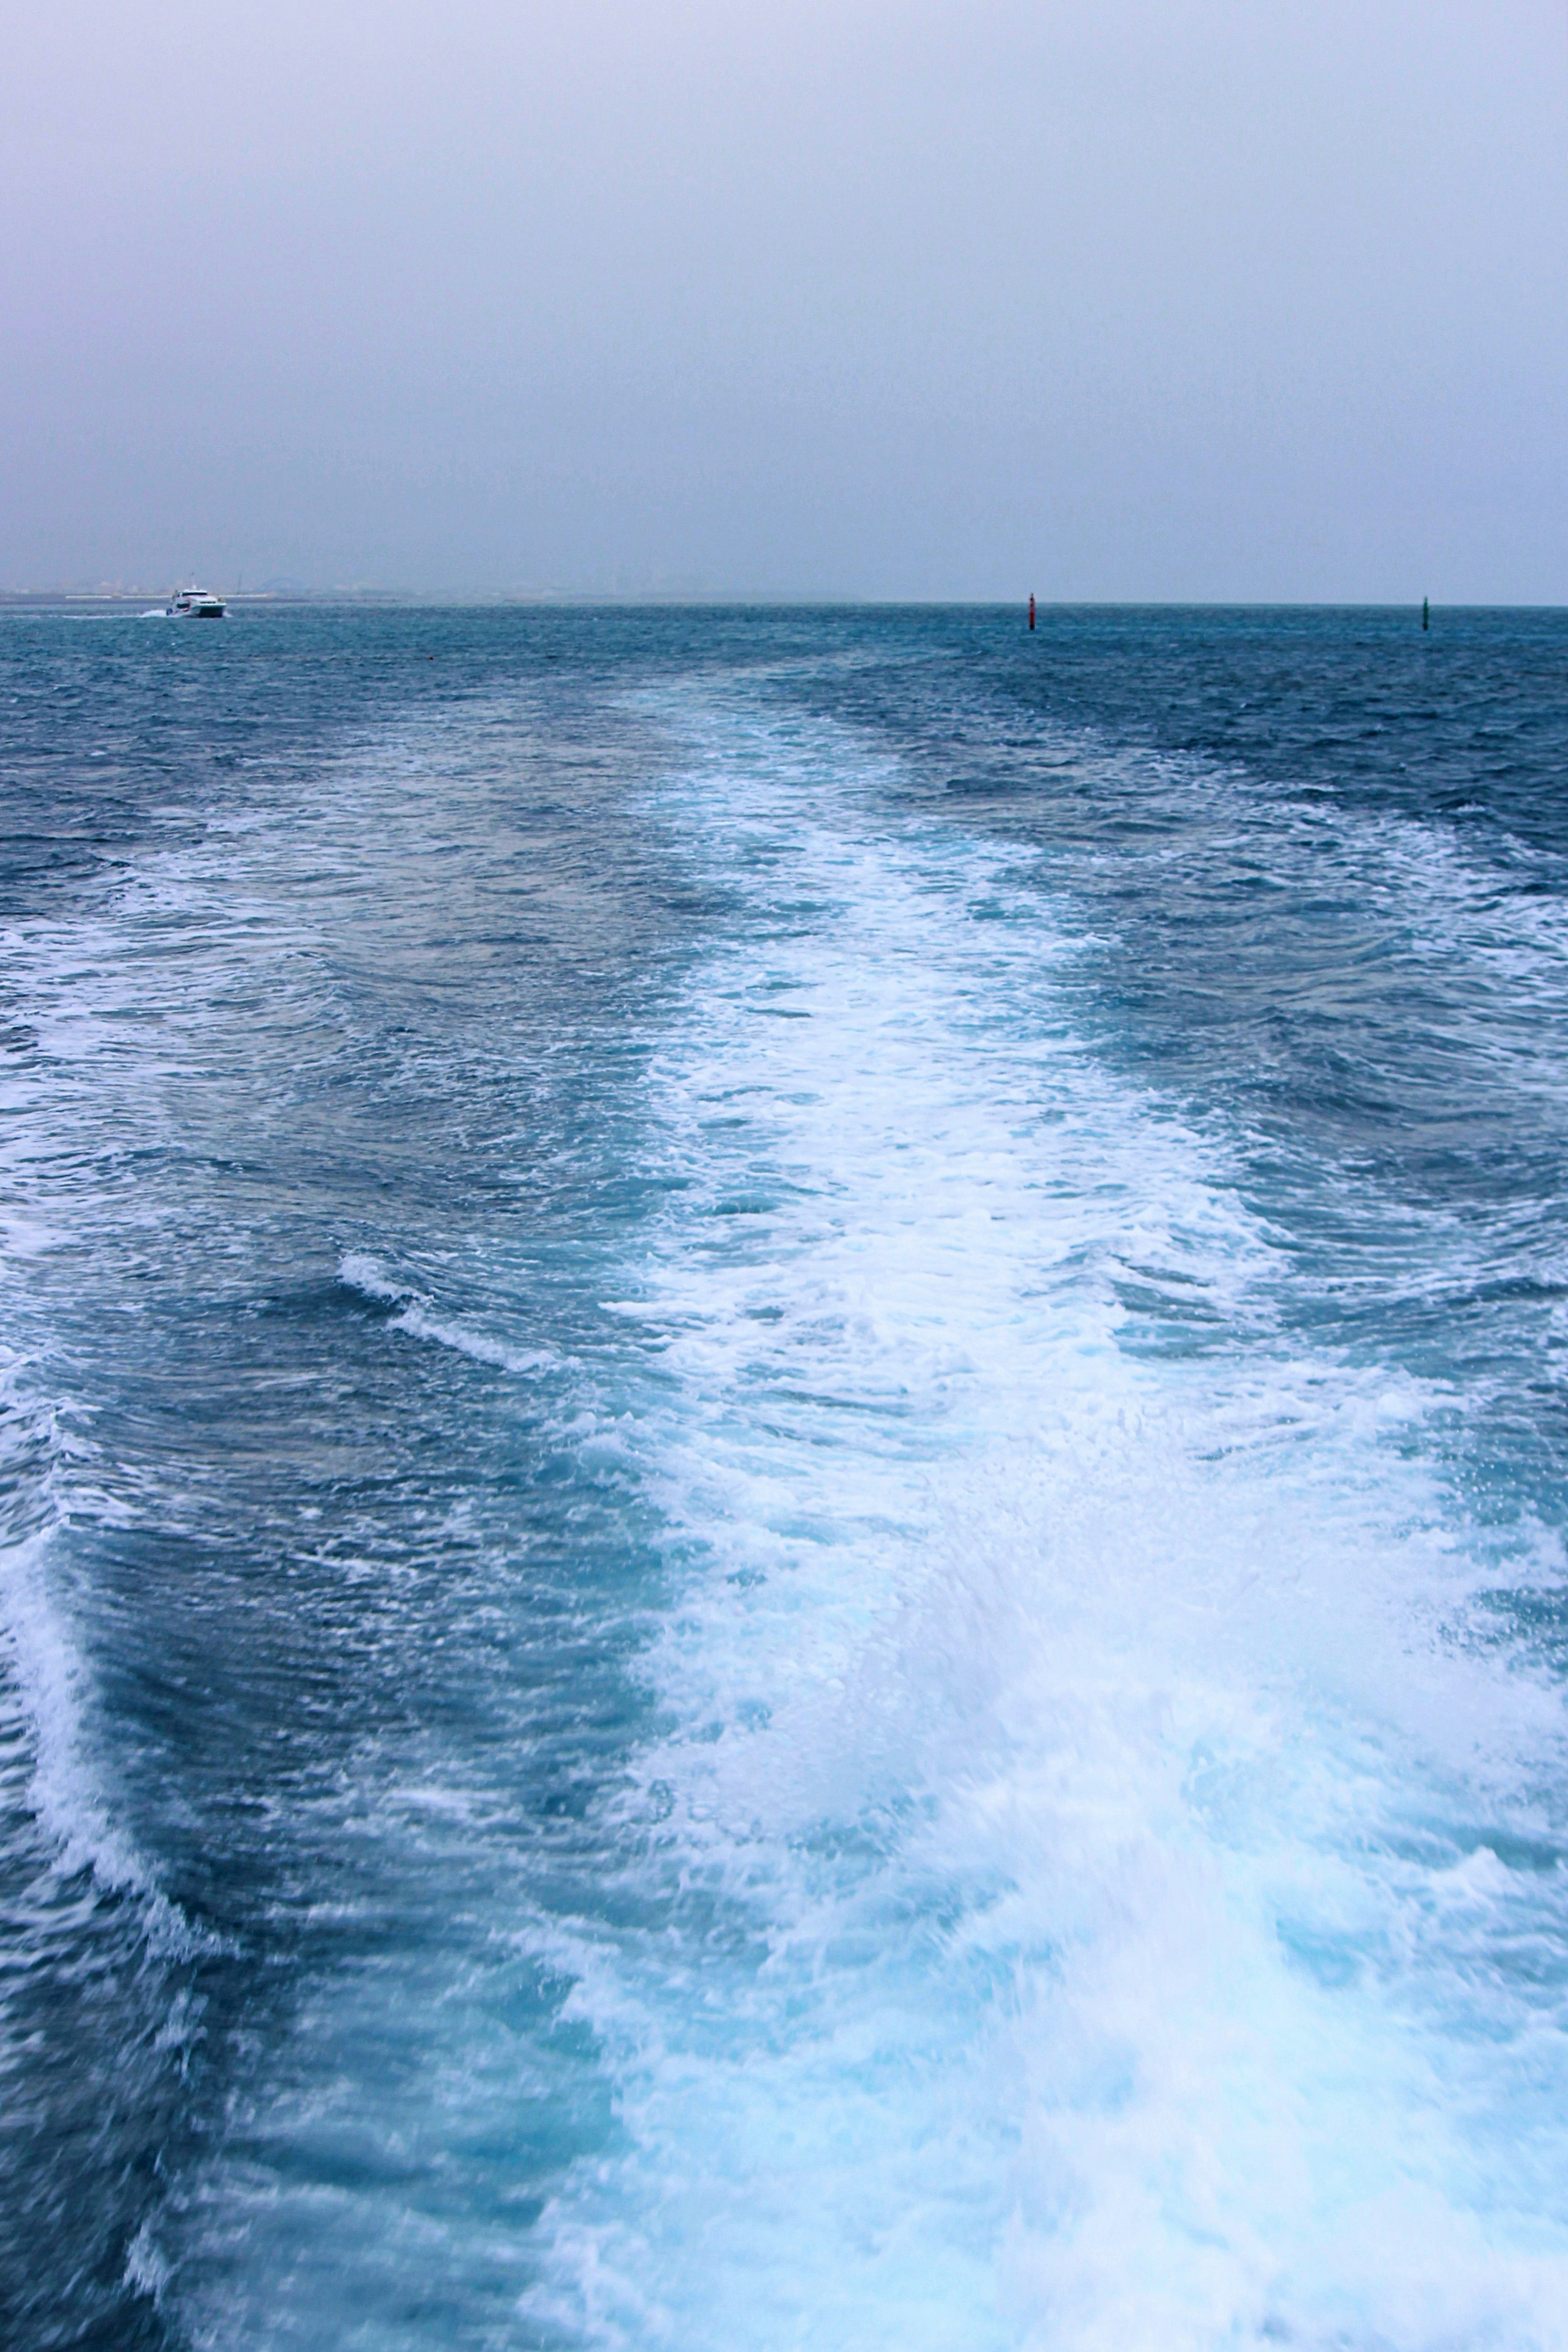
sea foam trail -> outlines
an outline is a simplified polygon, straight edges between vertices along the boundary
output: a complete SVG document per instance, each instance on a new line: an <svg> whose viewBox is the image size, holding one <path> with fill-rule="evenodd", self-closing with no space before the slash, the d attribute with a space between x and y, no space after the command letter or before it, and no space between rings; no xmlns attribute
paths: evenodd
<svg viewBox="0 0 1568 2352"><path fill-rule="evenodd" d="M1564 1875L1538 1790L1562 1759L1557 1694L1466 1637L1474 1569L1426 1422L1456 1400L1401 1370L1303 1353L1288 1335L1289 1251L1237 1195L1223 1143L1113 1076L1081 1043L1082 937L1026 859L944 828L900 824L878 797L886 774L834 730L762 719L738 697L729 713L669 704L697 749L661 811L742 913L701 973L649 1081L649 1130L674 1201L622 1304L651 1345L639 1448L665 1514L679 1596L651 1668L668 1723L625 1807L623 1897L656 1927L543 1930L616 2077L624 2144L578 2166L544 2218L545 2272L522 2308L540 2337L606 2345L1197 2348L1254 2341L1398 2348L1568 2344L1568 2237L1554 2189L1565 2147Z"/></svg>

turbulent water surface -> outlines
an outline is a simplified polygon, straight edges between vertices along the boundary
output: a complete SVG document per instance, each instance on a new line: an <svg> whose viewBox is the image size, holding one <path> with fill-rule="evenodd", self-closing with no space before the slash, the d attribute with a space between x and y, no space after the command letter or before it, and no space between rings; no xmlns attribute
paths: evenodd
<svg viewBox="0 0 1568 2352"><path fill-rule="evenodd" d="M270 610L205 626L25 612L0 621L0 2334L16 2347L1184 2352L1261 2345L1396 2352L1568 2346L1568 1574L1562 1542L1568 1339L1568 615L1121 611L831 613Z"/></svg>

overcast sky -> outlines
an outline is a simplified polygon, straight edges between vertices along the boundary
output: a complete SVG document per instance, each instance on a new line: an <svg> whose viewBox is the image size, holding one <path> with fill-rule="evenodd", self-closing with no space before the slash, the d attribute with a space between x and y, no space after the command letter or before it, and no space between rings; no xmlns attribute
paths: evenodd
<svg viewBox="0 0 1568 2352"><path fill-rule="evenodd" d="M0 585L291 579L430 589L689 590L870 596L1568 601L1568 10L1560 0L15 0L0 34Z"/></svg>

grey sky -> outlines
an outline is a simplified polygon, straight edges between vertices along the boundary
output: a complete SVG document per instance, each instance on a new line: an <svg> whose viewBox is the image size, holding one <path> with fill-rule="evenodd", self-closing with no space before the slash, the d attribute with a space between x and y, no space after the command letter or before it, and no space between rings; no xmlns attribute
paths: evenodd
<svg viewBox="0 0 1568 2352"><path fill-rule="evenodd" d="M658 587L863 595L1568 600L1568 13L1557 0L1237 5L1234 0L975 0L535 5L137 0L14 0L0 37L0 585L279 575L440 589Z"/></svg>

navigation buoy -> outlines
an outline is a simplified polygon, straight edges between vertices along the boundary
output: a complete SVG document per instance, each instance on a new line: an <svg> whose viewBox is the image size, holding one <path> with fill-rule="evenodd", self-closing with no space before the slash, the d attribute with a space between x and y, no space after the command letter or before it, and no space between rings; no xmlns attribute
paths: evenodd
<svg viewBox="0 0 1568 2352"><path fill-rule="evenodd" d="M1424 631L1429 630L1429 600L1424 596L1422 611L1422 627Z"/></svg>
<svg viewBox="0 0 1568 2352"><path fill-rule="evenodd" d="M1028 604L1028 627L1030 631L1034 631L1036 627L1036 596L1031 593Z"/></svg>

